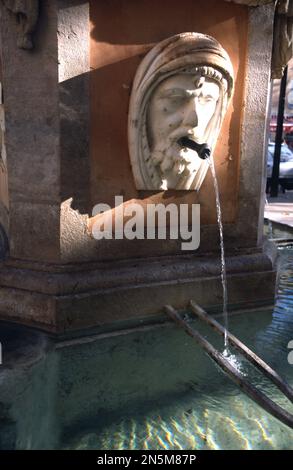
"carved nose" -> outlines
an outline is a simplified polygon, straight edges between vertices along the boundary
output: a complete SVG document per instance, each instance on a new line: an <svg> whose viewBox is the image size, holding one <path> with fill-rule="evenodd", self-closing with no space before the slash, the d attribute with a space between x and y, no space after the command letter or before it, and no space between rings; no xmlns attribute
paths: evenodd
<svg viewBox="0 0 293 470"><path fill-rule="evenodd" d="M186 106L186 109L184 115L183 124L188 127L194 128L197 127L198 123L197 103L197 99L195 98L191 98Z"/></svg>

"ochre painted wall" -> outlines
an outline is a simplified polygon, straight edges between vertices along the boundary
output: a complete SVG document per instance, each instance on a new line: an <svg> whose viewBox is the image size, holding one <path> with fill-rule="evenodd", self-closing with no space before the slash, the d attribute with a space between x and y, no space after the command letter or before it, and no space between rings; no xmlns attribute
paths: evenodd
<svg viewBox="0 0 293 470"><path fill-rule="evenodd" d="M102 202L110 204L113 208L115 195L123 195L125 201L132 199L145 199L151 197L153 201L169 203L173 199L177 202L201 203L201 224L216 223L215 201L211 177L209 173L198 195L193 191L171 191L156 193L136 190L131 170L127 139L127 122L129 99L133 80L137 67L147 51L159 41L180 32L191 31L209 34L217 39L227 51L232 61L236 78L234 96L226 116L214 155L219 182L224 220L225 223L233 223L237 216L237 193L239 169L241 119L243 106L245 65L247 46L248 7L218 0L167 0L116 0L98 1L92 0L90 4L91 18L91 197L92 205Z"/></svg>

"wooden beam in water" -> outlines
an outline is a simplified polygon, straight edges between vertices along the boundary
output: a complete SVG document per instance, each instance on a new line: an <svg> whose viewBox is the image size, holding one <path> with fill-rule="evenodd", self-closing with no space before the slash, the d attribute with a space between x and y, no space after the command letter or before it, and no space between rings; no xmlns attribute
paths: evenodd
<svg viewBox="0 0 293 470"><path fill-rule="evenodd" d="M246 380L238 370L198 332L191 327L186 321L182 319L177 311L171 305L166 305L165 310L171 319L178 325L184 329L187 334L191 336L224 371L240 388L244 393L269 413L288 426L293 429L293 416L274 402L263 393Z"/></svg>

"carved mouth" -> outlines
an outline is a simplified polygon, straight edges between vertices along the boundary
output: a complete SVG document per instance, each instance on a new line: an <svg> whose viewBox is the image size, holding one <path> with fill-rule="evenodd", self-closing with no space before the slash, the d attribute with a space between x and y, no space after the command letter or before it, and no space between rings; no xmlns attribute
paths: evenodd
<svg viewBox="0 0 293 470"><path fill-rule="evenodd" d="M188 137L186 136L182 136L177 142L181 147L188 148L194 151L196 151L199 157L204 160L204 159L209 158L211 154L211 150L207 143L200 144L194 141Z"/></svg>

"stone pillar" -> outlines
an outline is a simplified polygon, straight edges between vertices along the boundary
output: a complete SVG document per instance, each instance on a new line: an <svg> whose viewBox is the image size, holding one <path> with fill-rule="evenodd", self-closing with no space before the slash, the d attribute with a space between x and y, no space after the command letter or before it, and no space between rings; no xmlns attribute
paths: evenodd
<svg viewBox="0 0 293 470"><path fill-rule="evenodd" d="M44 2L44 11L40 15L34 50L28 51L17 47L18 27L17 16L1 4L1 21L4 104L5 108L7 163L9 179L9 189L10 257L16 259L57 262L60 258L59 240L60 220L60 178L59 133L58 63L56 27L57 29L57 19L54 2Z"/></svg>
<svg viewBox="0 0 293 470"><path fill-rule="evenodd" d="M66 218L68 210L66 200L72 197L72 205L83 214L87 205L88 171L88 118L87 114L88 102L88 35L89 21L88 4L84 2L41 1L39 17L34 37L34 49L30 51L17 47L18 24L16 16L3 5L1 30L2 38L3 81L7 133L6 134L7 160L9 178L10 258L42 262L61 263L63 257L61 236L62 226L62 217Z"/></svg>
<svg viewBox="0 0 293 470"><path fill-rule="evenodd" d="M64 1L37 1L27 2L30 9L19 25L18 4L14 7L13 3L1 2L1 34L2 78L6 132L5 138L7 167L9 182L9 219L6 224L7 232L9 227L9 257L1 269L2 287L0 291L1 315L15 320L32 323L55 323L56 304L52 294L59 294L58 282L54 276L54 288L48 285L48 278L45 273L57 273L65 263L74 261L78 256L81 236L88 238L85 222L89 204L89 112L89 7L88 2L78 0ZM34 17L35 29L32 34L32 49L27 48L26 41L22 40L22 33ZM14 278L17 271L21 277Z"/></svg>

